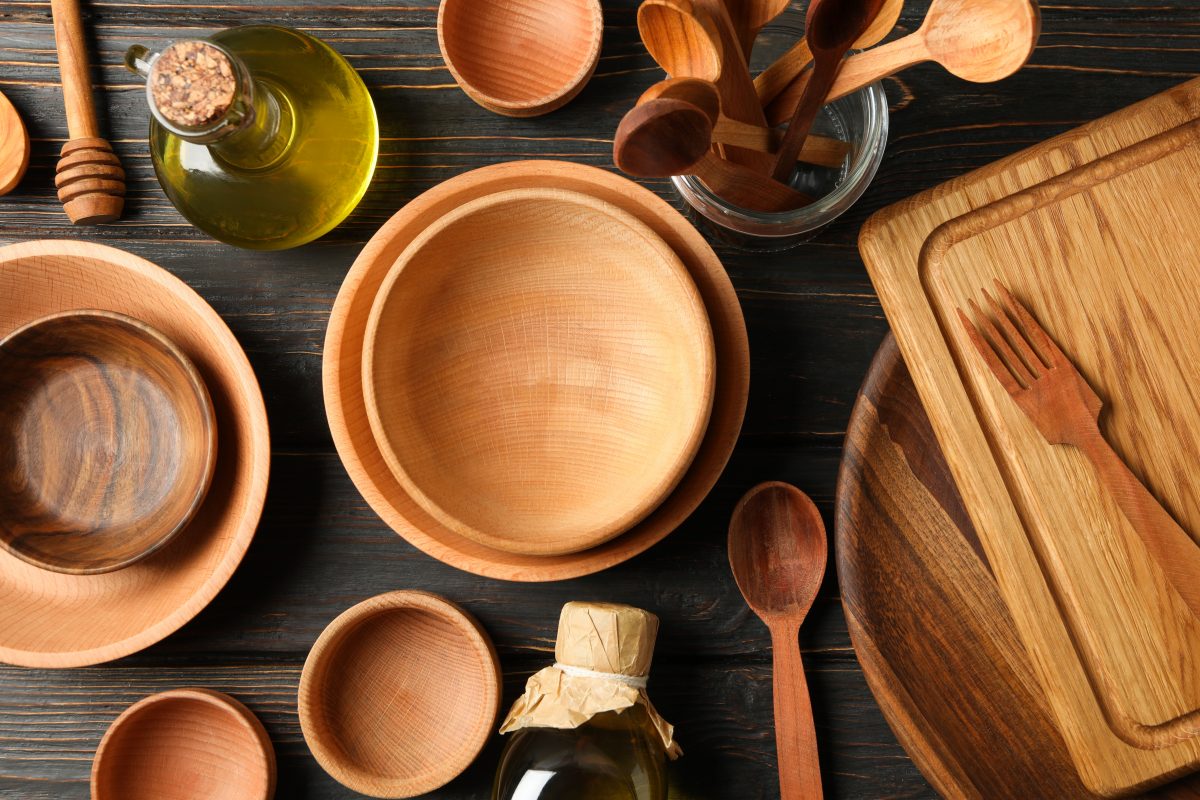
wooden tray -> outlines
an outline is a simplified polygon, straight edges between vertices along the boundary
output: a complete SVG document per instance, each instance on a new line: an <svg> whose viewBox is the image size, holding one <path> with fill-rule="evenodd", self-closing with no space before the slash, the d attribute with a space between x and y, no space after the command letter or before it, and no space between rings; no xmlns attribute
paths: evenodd
<svg viewBox="0 0 1200 800"><path fill-rule="evenodd" d="M516 161L477 169L444 182L410 202L377 232L352 266L335 302L326 339L323 366L325 403L334 440L347 471L366 500L389 526L423 552L455 567L487 577L520 581L562 580L600 571L639 554L669 534L698 506L722 473L739 435L748 397L749 353L744 320L734 289L718 258L701 235L663 199L624 178L592 167L557 161ZM476 197L513 188L558 188L583 193L617 205L647 224L678 253L696 284L710 316L716 353L717 375L710 424L694 461L671 496L647 518L617 538L581 553L555 556L535 556L507 553L476 543L438 523L407 495L389 470L370 430L362 387L362 349L370 308L389 269L410 241L440 215Z"/></svg>
<svg viewBox="0 0 1200 800"><path fill-rule="evenodd" d="M166 547L144 560L116 572L88 577L47 572L0 551L0 662L33 667L76 667L109 661L139 651L171 634L205 607L233 574L254 535L263 507L271 461L266 412L256 378L241 347L217 313L180 280L142 258L105 246L71 241L39 241L0 248L0 336L41 316L85 307L122 313L152 325L171 339L197 366L211 395L216 414L219 443L216 470L209 493L193 521Z"/></svg>
<svg viewBox="0 0 1200 800"><path fill-rule="evenodd" d="M924 776L944 797L1005 800L1098 798L1081 784L1020 640L893 337L888 336L875 357L850 420L838 486L835 547L839 583L850 635L867 681L889 724ZM1200 775L1152 792L1154 798L1200 798Z"/></svg>
<svg viewBox="0 0 1200 800"><path fill-rule="evenodd" d="M998 277L1025 301L1110 404L1101 424L1112 441L1190 531L1200 531L1200 486L1187 480L1198 463L1200 404L1188 388L1187 371L1200 344L1190 323L1200 290L1190 273L1200 251L1191 229L1200 207L1194 176L1200 168L1200 81L1195 81L880 212L865 227L859 245L977 530L1083 781L1093 791L1110 797L1162 782L1200 764L1200 622L1189 614L1074 451L1047 446L973 354L951 314Z"/></svg>

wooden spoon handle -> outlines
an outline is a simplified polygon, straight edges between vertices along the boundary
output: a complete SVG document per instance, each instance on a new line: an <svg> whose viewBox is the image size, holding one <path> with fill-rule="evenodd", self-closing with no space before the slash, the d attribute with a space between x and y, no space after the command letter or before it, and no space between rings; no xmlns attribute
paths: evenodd
<svg viewBox="0 0 1200 800"><path fill-rule="evenodd" d="M71 139L88 138L98 138L100 134L95 113L84 31L78 0L51 0L51 6L68 129Z"/></svg>
<svg viewBox="0 0 1200 800"><path fill-rule="evenodd" d="M784 135L780 130L747 124L722 116L713 129L713 140L719 143L771 153L776 152ZM798 160L811 164L832 168L841 167L850 150L850 144L834 138L811 134L806 140Z"/></svg>
<svg viewBox="0 0 1200 800"><path fill-rule="evenodd" d="M856 54L846 59L840 72L825 98L826 104L858 91L884 78L916 64L933 59L921 31L867 51ZM766 117L770 125L777 125L787 121L792 115L805 91L813 71L809 70L799 75L766 108Z"/></svg>
<svg viewBox="0 0 1200 800"><path fill-rule="evenodd" d="M781 800L820 800L823 796L816 735L807 683L798 642L798 626L788 623L770 624L774 663L773 682L776 741Z"/></svg>
<svg viewBox="0 0 1200 800"><path fill-rule="evenodd" d="M1188 535L1121 458L1097 429L1080 438L1076 445L1091 463L1100 482L1115 500L1142 540L1148 552L1194 615L1200 618L1200 545Z"/></svg>
<svg viewBox="0 0 1200 800"><path fill-rule="evenodd" d="M761 105L765 107L783 92L812 62L812 53L805 38L801 38L791 47L754 79L754 86Z"/></svg>
<svg viewBox="0 0 1200 800"><path fill-rule="evenodd" d="M710 152L691 167L691 171L706 184L716 194L728 202L746 209L767 212L778 212L795 209L813 203L812 198L749 168L720 158Z"/></svg>
<svg viewBox="0 0 1200 800"><path fill-rule="evenodd" d="M789 180L795 168L796 161L818 113L825 102L825 97L837 76L845 59L835 55L833 59L825 58L817 61L814 67L812 79L806 84L806 90L791 119L776 156L772 175L775 180L785 183Z"/></svg>

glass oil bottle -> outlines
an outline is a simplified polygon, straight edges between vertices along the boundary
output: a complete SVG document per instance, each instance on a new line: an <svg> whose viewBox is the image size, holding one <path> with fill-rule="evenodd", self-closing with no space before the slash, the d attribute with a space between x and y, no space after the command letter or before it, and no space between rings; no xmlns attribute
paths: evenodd
<svg viewBox="0 0 1200 800"><path fill-rule="evenodd" d="M515 703L500 731L512 734L504 750L492 794L493 800L667 800L667 759L682 754L673 737L673 727L660 717L650 702L645 690L658 624L657 617L640 609L615 604L569 603L562 610L556 647L556 663L531 677L524 695Z"/></svg>
<svg viewBox="0 0 1200 800"><path fill-rule="evenodd" d="M242 26L221 31L206 39L175 41L156 54L141 45L129 48L125 65L147 81L146 95L152 112L149 141L155 171L169 199L189 221L216 239L245 248L269 250L294 247L316 239L335 227L357 206L371 181L378 153L379 133L374 104L360 76L341 55L319 40L298 31L275 26Z"/></svg>

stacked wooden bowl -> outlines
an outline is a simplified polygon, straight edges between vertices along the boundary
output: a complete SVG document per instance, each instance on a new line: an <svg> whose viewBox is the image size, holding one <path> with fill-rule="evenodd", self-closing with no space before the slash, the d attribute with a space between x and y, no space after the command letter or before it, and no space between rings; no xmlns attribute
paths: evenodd
<svg viewBox="0 0 1200 800"><path fill-rule="evenodd" d="M369 242L345 281L332 314L324 358L325 399L335 442L353 480L379 515L405 539L437 559L477 574L509 580L551 581L595 572L625 560L664 538L696 508L724 468L740 430L748 391L748 350L744 322L731 284L715 255L694 228L657 196L616 175L574 163L512 162L473 171L446 182L409 203Z"/></svg>

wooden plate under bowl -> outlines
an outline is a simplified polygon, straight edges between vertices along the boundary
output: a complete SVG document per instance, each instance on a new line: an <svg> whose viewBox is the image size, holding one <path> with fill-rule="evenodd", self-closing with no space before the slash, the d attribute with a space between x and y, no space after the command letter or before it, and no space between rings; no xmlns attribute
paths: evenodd
<svg viewBox="0 0 1200 800"><path fill-rule="evenodd" d="M156 328L176 344L198 369L213 401L219 441L216 469L206 499L186 529L155 554L121 570L93 576L59 574L39 569L0 549L0 662L34 667L74 667L106 662L138 651L171 634L206 606L231 576L251 542L263 508L271 459L266 414L259 386L244 353L223 320L196 293L168 272L136 256L106 246L70 241L40 241L0 247L0 337L42 316L75 309L96 309L125 314Z"/></svg>
<svg viewBox="0 0 1200 800"><path fill-rule="evenodd" d="M378 444L394 475L423 508L453 531L495 549L534 555L576 553L613 538L647 515L679 482L698 448L710 415L715 370L712 337L703 302L681 259L647 225L612 204L580 193L554 189L517 189L476 198L436 221L408 245L378 292L367 328L362 371L367 411Z"/></svg>
<svg viewBox="0 0 1200 800"><path fill-rule="evenodd" d="M405 539L434 558L478 575L508 580L539 581L560 580L601 571L641 553L674 530L703 500L724 468L740 433L748 393L749 353L743 314L729 277L702 235L665 201L627 179L592 167L557 161L517 161L485 167L448 180L409 202L373 237L353 265L339 293L328 327L323 365L325 403L335 444L351 477L372 508ZM418 234L453 209L477 197L517 188L556 188L583 193L611 203L636 216L665 240L684 262L707 307L716 351L716 380L711 419L694 461L673 493L645 519L611 541L579 553L557 556L531 556L504 552L480 544L447 528L418 506L391 473L375 441L367 418L362 383L362 354L367 321L376 295L395 260Z"/></svg>
<svg viewBox="0 0 1200 800"><path fill-rule="evenodd" d="M270 739L260 720L246 707L230 696L205 689L175 689L147 697L128 708L108 729L95 755L91 776L91 800L271 800L276 784L276 759Z"/></svg>
<svg viewBox="0 0 1200 800"><path fill-rule="evenodd" d="M492 734L500 708L500 670L497 656L488 635L471 616L448 600L421 591L394 591L365 600L340 615L321 634L306 660L299 687L299 715L304 737L317 760L328 773L352 791L382 798L407 798L437 790L470 766Z"/></svg>
<svg viewBox="0 0 1200 800"><path fill-rule="evenodd" d="M89 310L62 312L32 322L0 340L0 504L0 547L38 567L73 574L96 574L122 568L161 548L190 522L208 490L216 463L217 435L211 399L194 365L172 342L152 328L124 315Z"/></svg>
<svg viewBox="0 0 1200 800"><path fill-rule="evenodd" d="M573 99L589 81L598 63L603 33L603 18L600 0L441 0L437 25L439 46L448 69L463 91L482 107L499 114L515 117L533 117L553 111Z"/></svg>

